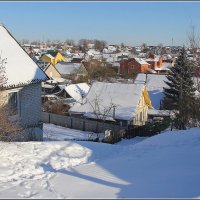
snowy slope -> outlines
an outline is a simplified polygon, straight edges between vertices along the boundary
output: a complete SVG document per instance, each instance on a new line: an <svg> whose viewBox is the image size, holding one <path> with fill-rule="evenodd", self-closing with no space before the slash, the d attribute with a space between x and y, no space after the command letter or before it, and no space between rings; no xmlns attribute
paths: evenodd
<svg viewBox="0 0 200 200"><path fill-rule="evenodd" d="M1 159L0 166L0 198L157 198L193 198L200 197L200 133L200 128L194 128L187 131L179 131L167 132L148 138L136 138L129 140L124 140L117 144L113 145L91 142L54 141L38 142L12 143L0 143L0 155ZM60 132L61 128L50 125L51 131ZM48 126L46 123L44 131L48 132ZM65 135L70 134L69 130L65 130Z"/></svg>

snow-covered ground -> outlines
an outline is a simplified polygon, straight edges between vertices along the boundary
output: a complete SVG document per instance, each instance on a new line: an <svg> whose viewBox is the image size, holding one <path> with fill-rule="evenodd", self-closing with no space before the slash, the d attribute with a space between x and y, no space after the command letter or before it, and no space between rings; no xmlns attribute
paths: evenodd
<svg viewBox="0 0 200 200"><path fill-rule="evenodd" d="M44 123L43 133L43 137L45 141L58 141L75 140L73 139L82 140L89 140L96 139L98 136L101 140L102 139L104 138L104 134L100 133L98 135L95 133L91 132L81 131L73 129L63 127L54 125L55 124L46 124Z"/></svg>
<svg viewBox="0 0 200 200"><path fill-rule="evenodd" d="M47 141L47 136L43 142L5 143L0 141L0 198L157 198L200 198L200 128L195 128L185 131L177 131L167 132L148 138L141 138L137 137L129 140L123 140L115 145L101 143L78 141L61 141L67 139L88 137L88 133L59 127L52 125L45 124L44 129L46 135L51 135L51 141Z"/></svg>

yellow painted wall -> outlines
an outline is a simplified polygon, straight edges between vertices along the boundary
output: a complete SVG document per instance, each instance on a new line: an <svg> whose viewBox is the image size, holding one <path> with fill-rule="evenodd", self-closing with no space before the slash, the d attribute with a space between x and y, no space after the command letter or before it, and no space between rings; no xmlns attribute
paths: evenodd
<svg viewBox="0 0 200 200"><path fill-rule="evenodd" d="M148 92L146 86L145 87L140 98L139 103L137 107L135 116L133 120L133 125L137 125L139 126L144 125L148 118L148 109L151 108L152 108L151 101L149 97Z"/></svg>
<svg viewBox="0 0 200 200"><path fill-rule="evenodd" d="M53 64L53 60L55 59L49 57L45 54L41 57L41 61L44 62L48 62Z"/></svg>
<svg viewBox="0 0 200 200"><path fill-rule="evenodd" d="M51 63L55 65L60 61L62 61L66 62L66 58L65 60L64 56L62 56L62 54L58 52L53 62L55 63Z"/></svg>
<svg viewBox="0 0 200 200"><path fill-rule="evenodd" d="M58 52L56 56L57 57L52 58L48 57L45 53L41 58L41 61L45 62L49 62L55 66L59 61L65 61L66 63L66 58L65 60L64 56L61 56L63 55Z"/></svg>

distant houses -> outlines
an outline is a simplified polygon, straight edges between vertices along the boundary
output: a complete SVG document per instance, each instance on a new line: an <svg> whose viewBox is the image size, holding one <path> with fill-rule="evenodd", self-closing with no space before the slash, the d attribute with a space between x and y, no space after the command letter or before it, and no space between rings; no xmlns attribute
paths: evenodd
<svg viewBox="0 0 200 200"><path fill-rule="evenodd" d="M64 62L60 62L55 65L55 69L58 71L62 78L71 79L77 79L82 76L83 76L83 77L87 75L88 73L85 67L82 63L70 63Z"/></svg>
<svg viewBox="0 0 200 200"><path fill-rule="evenodd" d="M120 71L119 69L120 74L126 74L131 75L133 73L146 73L150 68L151 70L150 64L145 61L144 59L140 58L132 58L130 59L121 61L120 64Z"/></svg>
<svg viewBox="0 0 200 200"><path fill-rule="evenodd" d="M172 66L173 68L174 60L165 58L165 62L163 62L163 57L159 55L151 54L149 54L142 58L139 57L129 58L125 60L122 60L120 63L119 73L122 74L130 75L133 73L141 73L160 74L168 74L169 71Z"/></svg>
<svg viewBox="0 0 200 200"><path fill-rule="evenodd" d="M66 61L66 60L60 52L53 50L48 50L47 53L43 54L40 59L42 62L45 62L53 64L55 66L58 62L62 61Z"/></svg>

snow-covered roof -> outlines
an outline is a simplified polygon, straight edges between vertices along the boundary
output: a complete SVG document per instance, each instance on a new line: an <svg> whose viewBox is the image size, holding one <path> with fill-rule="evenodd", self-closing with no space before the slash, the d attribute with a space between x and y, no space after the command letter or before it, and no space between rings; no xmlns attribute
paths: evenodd
<svg viewBox="0 0 200 200"><path fill-rule="evenodd" d="M101 53L100 52L93 49L91 49L86 53L89 55L93 55L91 56L96 55L101 55Z"/></svg>
<svg viewBox="0 0 200 200"><path fill-rule="evenodd" d="M152 109L148 109L148 115L159 116L169 116L175 113L174 112L173 110L162 110Z"/></svg>
<svg viewBox="0 0 200 200"><path fill-rule="evenodd" d="M139 58L135 58L135 59L138 63L142 65L143 64L144 64L151 65L144 60L145 59Z"/></svg>
<svg viewBox="0 0 200 200"><path fill-rule="evenodd" d="M169 71L172 66L172 64L171 63L163 62L161 67L155 67L155 70L165 70Z"/></svg>
<svg viewBox="0 0 200 200"><path fill-rule="evenodd" d="M76 74L81 65L81 63L70 63L60 62L56 64L55 67L59 72L61 75L65 75Z"/></svg>
<svg viewBox="0 0 200 200"><path fill-rule="evenodd" d="M43 97L51 98L58 99L58 97L54 94L46 94L44 95L40 95Z"/></svg>
<svg viewBox="0 0 200 200"><path fill-rule="evenodd" d="M111 121L115 122L116 120L113 119L113 117L106 116L102 115L98 115L98 118L97 115L93 114L95 113L85 113L83 116L87 118L94 119L99 119L97 118L102 119L103 119L107 121Z"/></svg>
<svg viewBox="0 0 200 200"><path fill-rule="evenodd" d="M82 103L83 96L84 98L87 94L90 88L90 86L86 83L80 83L78 84L71 84L65 87L66 92L73 98L78 102Z"/></svg>
<svg viewBox="0 0 200 200"><path fill-rule="evenodd" d="M57 83L70 83L71 81L72 80L61 78L55 78L54 76L53 80Z"/></svg>
<svg viewBox="0 0 200 200"><path fill-rule="evenodd" d="M110 107L111 103L114 104L115 108L115 115L114 119L117 119L130 120L133 118L141 96L144 89L144 85L142 84L132 84L114 83L98 82L94 82L91 87L87 95L83 100L83 104L75 104L70 110L71 113L80 113L84 114L89 113L94 113L95 104L99 104L95 106L99 106L100 114L104 114L105 112L104 110ZM106 115L112 117L113 117L114 109L113 107L108 114Z"/></svg>
<svg viewBox="0 0 200 200"><path fill-rule="evenodd" d="M96 54L92 57L95 59L102 59L102 55L100 54Z"/></svg>
<svg viewBox="0 0 200 200"><path fill-rule="evenodd" d="M148 90L152 105L155 109L159 109L160 105L160 101L164 98L164 94L163 91L164 91L163 87L167 87L167 84L163 81L167 81L167 79L165 75L152 74L148 74L147 77L147 81L146 86L147 84L147 90ZM134 82L134 83L139 84L145 84L146 76L146 74L139 73L136 78Z"/></svg>
<svg viewBox="0 0 200 200"><path fill-rule="evenodd" d="M169 54L164 54L163 56L162 54L163 60L172 59L172 56Z"/></svg>
<svg viewBox="0 0 200 200"><path fill-rule="evenodd" d="M58 86L61 90L65 90L71 97L77 101L77 102L82 103L83 96L84 98L87 94L90 88L90 86L86 83L80 83L78 84L72 84L65 86L67 85L58 85Z"/></svg>
<svg viewBox="0 0 200 200"><path fill-rule="evenodd" d="M52 89L56 86L50 84L46 84L44 81L42 84L42 88L51 89Z"/></svg>
<svg viewBox="0 0 200 200"><path fill-rule="evenodd" d="M50 54L45 54L46 56L52 59L56 58L54 57Z"/></svg>
<svg viewBox="0 0 200 200"><path fill-rule="evenodd" d="M161 56L157 56L154 58L148 58L144 60L148 62L149 61L153 62L151 61L156 62L158 62Z"/></svg>
<svg viewBox="0 0 200 200"><path fill-rule="evenodd" d="M48 78L45 74L30 57L25 51L11 34L4 26L0 24L0 55L2 59L6 59L5 70L6 75L7 79L8 79L6 84L4 85L7 87L13 87L28 84L47 80Z"/></svg>

